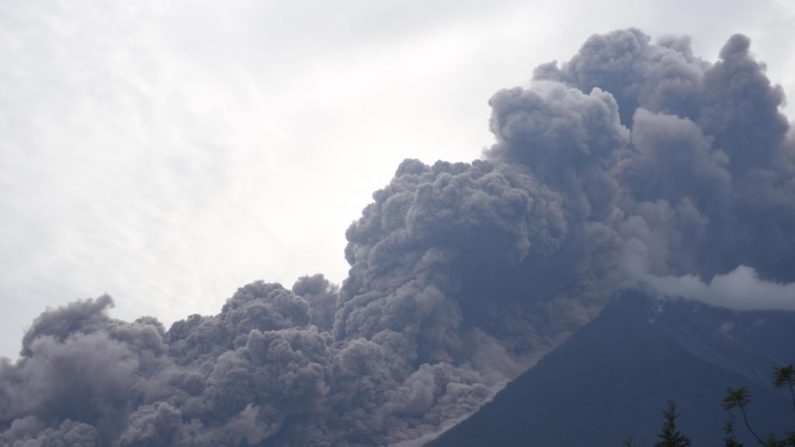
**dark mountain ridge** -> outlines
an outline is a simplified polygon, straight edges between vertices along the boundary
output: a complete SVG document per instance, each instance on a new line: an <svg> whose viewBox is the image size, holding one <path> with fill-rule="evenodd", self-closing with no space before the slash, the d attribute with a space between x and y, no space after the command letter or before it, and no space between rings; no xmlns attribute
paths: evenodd
<svg viewBox="0 0 795 447"><path fill-rule="evenodd" d="M656 299L635 291L623 293L596 318L533 368L517 378L472 416L431 442L427 447L510 446L556 447L561 446L618 446L631 437L636 445L651 445L656 437L667 400L676 400L680 414L680 428L697 446L720 445L726 416L720 405L727 387L748 386L752 396L749 418L756 431L764 436L795 429L795 418L788 395L774 389L770 383L772 367L795 362L795 312L773 311L737 311L712 307L697 302L678 299ZM752 446L739 414L734 427L740 439Z"/></svg>

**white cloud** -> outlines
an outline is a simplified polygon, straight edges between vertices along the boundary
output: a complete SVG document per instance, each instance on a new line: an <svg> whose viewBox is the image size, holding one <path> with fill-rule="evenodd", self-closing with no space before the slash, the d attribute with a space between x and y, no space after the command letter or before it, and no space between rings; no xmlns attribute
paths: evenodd
<svg viewBox="0 0 795 447"><path fill-rule="evenodd" d="M193 312L213 313L236 286L257 278L290 283L296 276L320 271L339 281L345 276L343 231L404 158L471 160L489 143L487 98L498 88L525 83L537 63L570 57L589 34L632 25L657 35L667 32L692 34L697 54L712 58L728 35L739 30L751 34L759 57L769 62L771 77L783 80L792 94L792 9L782 1L678 2L605 1L597 10L588 2L484 2L265 2L238 0L228 2L52 0L33 2L10 0L0 4L0 259L0 355L15 355L23 328L45 307L107 292L117 297L116 315L127 318L150 312L167 322Z"/></svg>
<svg viewBox="0 0 795 447"><path fill-rule="evenodd" d="M673 297L680 297L704 302L711 305L741 310L749 310L753 309L764 310L774 309L781 310L795 310L795 283L784 284L767 281L760 278L753 268L745 266L740 266L725 275L717 275L709 281L705 281L694 275L677 276L656 276L649 274L641 276L640 281L650 286L659 293Z"/></svg>

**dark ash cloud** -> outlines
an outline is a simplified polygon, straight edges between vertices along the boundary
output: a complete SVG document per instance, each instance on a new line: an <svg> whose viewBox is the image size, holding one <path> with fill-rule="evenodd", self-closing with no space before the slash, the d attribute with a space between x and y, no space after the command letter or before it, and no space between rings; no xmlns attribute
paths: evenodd
<svg viewBox="0 0 795 447"><path fill-rule="evenodd" d="M498 91L491 99L494 145L473 163L403 161L390 183L373 194L373 201L347 231L349 276L339 288L320 275L302 277L290 288L258 281L239 288L216 316L191 315L166 329L153 317L126 322L109 317L110 296L80 301L40 314L24 337L19 361L0 360L0 444L12 446L217 446L356 446L387 445L419 439L474 411L498 389L596 315L615 290L641 282L661 292L739 308L793 308L795 244L795 140L781 111L782 89L769 81L746 36L731 36L714 64L693 56L688 38L665 37L655 43L639 30L629 29L591 37L569 62L539 66L530 85Z"/></svg>

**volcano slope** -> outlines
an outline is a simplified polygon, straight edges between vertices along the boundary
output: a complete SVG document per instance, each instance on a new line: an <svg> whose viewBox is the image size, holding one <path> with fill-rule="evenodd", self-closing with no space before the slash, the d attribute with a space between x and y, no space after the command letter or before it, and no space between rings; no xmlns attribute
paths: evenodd
<svg viewBox="0 0 795 447"><path fill-rule="evenodd" d="M651 445L656 437L667 400L675 400L680 413L679 428L697 445L720 445L726 416L720 405L727 387L748 386L752 396L748 417L754 429L764 437L771 433L784 434L795 426L789 397L773 389L770 383L772 367L795 361L795 313L779 311L736 311L712 307L691 301L654 299L637 292L625 293L605 309L603 313L530 370L512 382L478 412L430 443L426 447L507 446L557 447L562 446L619 446L626 439L634 439L634 445ZM739 439L751 445L756 442L748 436L739 415L734 427Z"/></svg>

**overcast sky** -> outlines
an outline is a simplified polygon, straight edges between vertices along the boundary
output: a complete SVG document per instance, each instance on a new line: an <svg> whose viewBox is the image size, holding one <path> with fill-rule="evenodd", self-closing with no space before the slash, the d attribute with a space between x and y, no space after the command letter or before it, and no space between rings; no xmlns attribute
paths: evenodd
<svg viewBox="0 0 795 447"><path fill-rule="evenodd" d="M787 0L653 1L483 1L246 1L173 1L7 0L0 2L0 310L0 355L16 357L23 331L44 308L108 292L117 300L113 316L129 319L148 313L167 323L192 313L215 313L237 287L258 278L290 285L300 275L322 272L336 282L346 277L344 230L369 201L372 191L387 183L401 159L471 161L490 143L488 98L499 88L525 84L537 63L570 58L588 35L634 25L656 37L666 34L690 34L695 53L711 61L730 34L741 31L753 38L752 50L768 64L770 76L795 98L795 3Z"/></svg>

